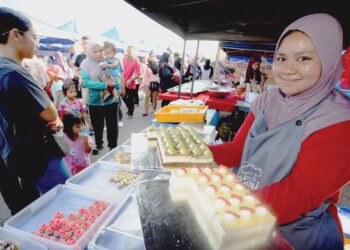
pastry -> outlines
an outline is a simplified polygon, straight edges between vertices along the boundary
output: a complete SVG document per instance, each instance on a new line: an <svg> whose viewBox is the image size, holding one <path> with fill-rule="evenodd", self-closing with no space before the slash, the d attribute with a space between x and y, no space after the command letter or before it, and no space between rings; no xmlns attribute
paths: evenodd
<svg viewBox="0 0 350 250"><path fill-rule="evenodd" d="M213 249L256 249L266 244L275 224L276 219L246 187L240 183L234 174L227 167L219 167L217 168L201 168L200 171L190 168L183 168L172 170L171 176L169 182L169 190L171 198L175 202L187 202L189 205L193 214Z"/></svg>
<svg viewBox="0 0 350 250"><path fill-rule="evenodd" d="M181 125L175 128L173 127L166 128L161 125L157 131L157 141L161 160L164 166L173 166L177 164L209 164L213 162L213 157L211 152L206 144L198 133L192 128L187 129Z"/></svg>

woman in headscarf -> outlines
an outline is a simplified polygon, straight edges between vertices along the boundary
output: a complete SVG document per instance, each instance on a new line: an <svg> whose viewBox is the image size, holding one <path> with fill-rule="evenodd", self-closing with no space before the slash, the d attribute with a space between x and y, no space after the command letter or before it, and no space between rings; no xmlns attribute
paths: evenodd
<svg viewBox="0 0 350 250"><path fill-rule="evenodd" d="M341 57L343 36L341 26L334 18L326 14L312 14L299 19L287 27L279 39L274 57L273 74L279 88L263 93L252 105L252 109L234 140L228 143L211 147L216 163L230 166L239 166L238 177L248 188L255 190L255 194L272 209L276 216L280 232L295 249L343 249L343 234L336 207L342 188L350 181L350 100L334 89L342 71Z"/></svg>
<svg viewBox="0 0 350 250"><path fill-rule="evenodd" d="M251 57L247 67L246 74L245 82L248 83L255 83L261 85L263 85L264 81L264 78L262 73L260 70L261 59L257 57Z"/></svg>
<svg viewBox="0 0 350 250"><path fill-rule="evenodd" d="M117 146L118 130L118 104L116 99L112 98L103 101L104 91L109 86L115 86L116 83L112 81L107 82L103 82L98 79L105 73L99 65L103 60L103 47L93 41L89 41L88 47L87 58L82 63L80 67L80 72L83 83L83 87L88 89L88 101L91 120L93 128L94 128L96 148L93 150L93 154L99 154L103 147L103 131L105 122L106 122L108 146L111 150Z"/></svg>
<svg viewBox="0 0 350 250"><path fill-rule="evenodd" d="M210 80L212 78L213 74L213 68L210 64L210 59L206 59L204 66L203 64L201 79L204 80Z"/></svg>
<svg viewBox="0 0 350 250"><path fill-rule="evenodd" d="M160 88L163 93L167 92L168 89L176 86L177 84L174 80L176 74L174 70L169 64L170 53L164 52L161 56L159 63L159 72L160 84ZM161 105L163 107L169 104L171 102L166 100L162 100Z"/></svg>
<svg viewBox="0 0 350 250"><path fill-rule="evenodd" d="M200 78L202 73L201 70L200 66L196 60L196 59L194 56L191 60L190 64L188 66L185 74L184 77L186 81L190 81L194 78L195 80Z"/></svg>
<svg viewBox="0 0 350 250"><path fill-rule="evenodd" d="M61 52L57 51L54 55L54 60L53 65L58 65L62 70L65 78L62 80L66 80L67 78L72 79L73 77L73 72L71 71L67 61L66 61Z"/></svg>

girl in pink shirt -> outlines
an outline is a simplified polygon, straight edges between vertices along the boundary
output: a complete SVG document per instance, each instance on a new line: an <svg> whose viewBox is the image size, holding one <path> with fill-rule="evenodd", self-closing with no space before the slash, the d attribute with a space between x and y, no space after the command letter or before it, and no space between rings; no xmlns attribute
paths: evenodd
<svg viewBox="0 0 350 250"><path fill-rule="evenodd" d="M90 156L93 146L92 138L88 135L82 135L81 133L84 128L84 121L80 113L69 113L64 115L63 119L64 127L64 131L66 139L70 147L68 154L64 158L64 160L73 175L77 174L79 172L91 164Z"/></svg>

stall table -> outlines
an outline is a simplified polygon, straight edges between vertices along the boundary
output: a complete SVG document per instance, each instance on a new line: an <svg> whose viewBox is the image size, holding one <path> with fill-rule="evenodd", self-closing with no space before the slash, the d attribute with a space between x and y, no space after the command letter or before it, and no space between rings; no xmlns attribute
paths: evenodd
<svg viewBox="0 0 350 250"><path fill-rule="evenodd" d="M218 98L212 97L206 92L205 92L192 96L192 99L196 99L204 101L207 106L209 106L209 108L214 109L221 111L230 112L230 113L234 111L237 100L236 99L233 95L229 95L223 98ZM158 97L160 100L164 100L173 101L179 99L177 93L173 93L167 92L165 93L159 94ZM191 99L189 94L180 94L180 99L188 100Z"/></svg>

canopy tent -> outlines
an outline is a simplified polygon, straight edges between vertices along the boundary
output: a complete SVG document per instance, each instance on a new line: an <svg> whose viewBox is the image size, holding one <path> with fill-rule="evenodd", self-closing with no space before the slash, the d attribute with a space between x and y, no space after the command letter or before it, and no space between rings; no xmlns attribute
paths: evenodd
<svg viewBox="0 0 350 250"><path fill-rule="evenodd" d="M125 42L121 40L120 37L118 30L117 31L116 27L113 27L101 35L103 36L114 41L118 43L123 43Z"/></svg>
<svg viewBox="0 0 350 250"><path fill-rule="evenodd" d="M30 18L36 31L40 38L39 47L39 52L45 55L52 55L55 51L59 51L65 54L69 53L70 46L74 44L75 42L79 40L79 36L76 34L59 30L58 28L51 26L33 18Z"/></svg>
<svg viewBox="0 0 350 250"><path fill-rule="evenodd" d="M232 41L270 42L275 43L283 30L288 24L300 17L309 14L320 12L328 13L336 17L342 25L344 30L344 46L348 47L350 43L350 19L349 10L342 0L316 0L302 1L298 0L292 1L243 1L221 0L165 0L161 1L151 0L146 1L138 0L125 0L130 4L160 24L176 33L186 40L209 40Z"/></svg>
<svg viewBox="0 0 350 250"><path fill-rule="evenodd" d="M77 34L79 33L77 28L76 19L74 19L62 25L57 27L60 30L72 33Z"/></svg>

